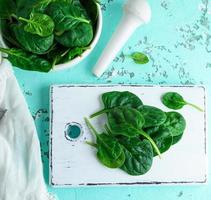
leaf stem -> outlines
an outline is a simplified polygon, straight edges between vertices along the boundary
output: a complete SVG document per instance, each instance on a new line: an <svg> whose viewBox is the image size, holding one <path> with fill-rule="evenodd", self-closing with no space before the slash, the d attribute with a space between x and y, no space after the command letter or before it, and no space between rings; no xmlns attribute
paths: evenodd
<svg viewBox="0 0 211 200"><path fill-rule="evenodd" d="M85 121L89 129L90 129L94 136L98 137L98 133L99 134L93 126L88 119L89 118L85 118Z"/></svg>
<svg viewBox="0 0 211 200"><path fill-rule="evenodd" d="M30 22L31 22L31 21L22 17L17 18L21 21L28 22L26 23Z"/></svg>
<svg viewBox="0 0 211 200"><path fill-rule="evenodd" d="M91 115L90 118L94 118L100 115L107 113L111 110L113 109L104 109L102 110L101 110Z"/></svg>
<svg viewBox="0 0 211 200"><path fill-rule="evenodd" d="M86 141L85 143L93 147L97 148L97 144L96 144L92 142Z"/></svg>
<svg viewBox="0 0 211 200"><path fill-rule="evenodd" d="M146 133L142 130L139 130L140 134L145 137L145 138L149 140L157 154L158 154L159 158L161 158L161 154L159 149L151 137Z"/></svg>
<svg viewBox="0 0 211 200"><path fill-rule="evenodd" d="M186 103L186 104L196 109L201 112L204 112L204 110L198 106L194 104L187 102Z"/></svg>
<svg viewBox="0 0 211 200"><path fill-rule="evenodd" d="M112 135L112 132L106 123L105 126L104 124L105 129L109 135Z"/></svg>

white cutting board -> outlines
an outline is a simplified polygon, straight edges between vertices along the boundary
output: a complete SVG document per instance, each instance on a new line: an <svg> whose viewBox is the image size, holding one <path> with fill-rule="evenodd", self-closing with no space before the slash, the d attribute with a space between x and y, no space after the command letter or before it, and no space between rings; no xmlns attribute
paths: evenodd
<svg viewBox="0 0 211 200"><path fill-rule="evenodd" d="M92 142L93 139L84 122L84 118L101 109L100 97L103 93L111 91L129 91L139 96L145 104L158 107L166 111L171 111L161 103L160 97L166 92L174 91L178 92L188 101L201 107L206 111L205 101L206 99L204 87L174 87L144 86L138 85L122 86L118 85L114 86L100 85L56 85L51 87L50 93L51 105L50 156L50 184L54 186L70 187L77 186L119 185L134 185L157 184L202 184L207 182L207 149L206 144L207 140L206 133L206 112L200 112L193 108L188 106L178 111L186 118L187 126L184 135L181 141L175 145L167 152L162 155L162 160L156 157L153 161L153 165L150 171L146 174L142 176L131 176L119 169L109 169L102 165L96 158L96 150L84 142L87 140ZM73 122L78 122L83 128L83 134L79 139L71 141L65 137L65 128L67 124ZM105 121L105 116L90 121L100 130Z"/></svg>

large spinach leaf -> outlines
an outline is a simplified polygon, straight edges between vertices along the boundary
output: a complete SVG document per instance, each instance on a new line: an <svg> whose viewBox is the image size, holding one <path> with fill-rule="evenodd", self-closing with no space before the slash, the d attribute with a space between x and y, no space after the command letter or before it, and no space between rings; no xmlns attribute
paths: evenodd
<svg viewBox="0 0 211 200"><path fill-rule="evenodd" d="M27 23L24 27L24 30L27 32L34 34L36 34L42 37L47 37L52 35L54 30L54 23L52 19L47 15L38 13L31 13L30 18L31 19L26 19L22 17L19 17L19 20L23 21Z"/></svg>
<svg viewBox="0 0 211 200"><path fill-rule="evenodd" d="M87 125L90 129L92 133L93 133L97 140L96 139L97 144L92 146L94 146L97 148L98 152L97 151L97 156L101 163L110 168L117 168L122 166L125 160L125 155L122 147L116 139L110 135L109 135L105 133L99 134L92 125L89 121L88 119L85 119Z"/></svg>
<svg viewBox="0 0 211 200"><path fill-rule="evenodd" d="M25 31L24 30L23 25L15 25L13 28L16 38L21 45L23 49L24 49L30 52L37 54L43 54L47 52L48 50L52 45L54 40L54 36L52 35L51 35L47 37L41 37L37 35L32 34Z"/></svg>
<svg viewBox="0 0 211 200"><path fill-rule="evenodd" d="M114 135L121 135L126 136L130 138L140 136L142 136L148 140L149 140L155 150L160 157L160 152L158 148L152 138L146 133L142 130L143 127L145 122L144 118L141 114L140 112L133 108L125 107L119 107L111 110L108 114L108 119L109 125Z"/></svg>
<svg viewBox="0 0 211 200"><path fill-rule="evenodd" d="M51 70L52 66L48 61L35 55L34 55L27 53L20 49L6 49L0 48L0 51L4 53L8 54L8 55L7 59L11 62L13 66L26 70L35 71L45 72L49 72Z"/></svg>
<svg viewBox="0 0 211 200"><path fill-rule="evenodd" d="M144 128L159 126L165 122L167 118L166 114L160 109L155 107L143 105L143 106L138 107L138 109L137 109L143 116L145 120Z"/></svg>
<svg viewBox="0 0 211 200"><path fill-rule="evenodd" d="M93 30L91 25L89 24L84 23L80 23L73 29L69 31L64 32L62 35L58 36L55 37L56 41L66 47L72 48L77 47L84 47L89 45L93 38Z"/></svg>
<svg viewBox="0 0 211 200"><path fill-rule="evenodd" d="M165 123L161 125L161 127L170 129L170 131L173 137L178 136L182 134L183 134L184 131L186 127L186 122L184 118L180 113L174 112L168 112L166 113L167 117L166 121Z"/></svg>
<svg viewBox="0 0 211 200"><path fill-rule="evenodd" d="M91 115L91 118L95 117L104 113L106 113L110 111L112 109L117 107L126 106L132 108L137 108L142 106L143 104L139 97L132 93L127 91L122 92L116 91L111 91L113 92L108 92L103 94L102 96L102 100L105 108L102 110Z"/></svg>
<svg viewBox="0 0 211 200"><path fill-rule="evenodd" d="M128 174L133 175L142 175L149 171L152 165L153 161L153 150L151 145L149 141L148 140L144 140L142 141L138 138L133 138L121 137L119 140L120 143L124 146L125 156L125 161L121 169L127 172Z"/></svg>
<svg viewBox="0 0 211 200"><path fill-rule="evenodd" d="M73 28L77 26L80 23L85 23L89 24L90 22L86 15L86 12L81 12L81 8L79 6L75 6L74 4L62 1L57 1L52 3L48 6L47 13L53 20L55 23L55 28L57 32L62 32L70 30L74 30Z"/></svg>
<svg viewBox="0 0 211 200"><path fill-rule="evenodd" d="M117 107L119 108L115 108L108 113L108 119L109 125L112 131L115 135L123 135L129 137L134 137L140 135L139 130L140 128L141 130L144 125L145 121L143 115L140 114L136 109L125 107Z"/></svg>

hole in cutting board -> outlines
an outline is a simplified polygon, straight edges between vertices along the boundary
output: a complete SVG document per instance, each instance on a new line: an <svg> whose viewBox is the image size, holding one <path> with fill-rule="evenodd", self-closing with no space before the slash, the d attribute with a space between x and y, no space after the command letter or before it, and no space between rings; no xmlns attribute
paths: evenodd
<svg viewBox="0 0 211 200"><path fill-rule="evenodd" d="M80 138L83 132L82 126L78 123L76 122L72 122L67 124L66 123L65 132L65 136L67 140L74 141Z"/></svg>

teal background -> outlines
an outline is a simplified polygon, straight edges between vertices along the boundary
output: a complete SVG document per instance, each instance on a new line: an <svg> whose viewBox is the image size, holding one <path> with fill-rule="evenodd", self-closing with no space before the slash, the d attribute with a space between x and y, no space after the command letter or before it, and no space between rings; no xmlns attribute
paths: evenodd
<svg viewBox="0 0 211 200"><path fill-rule="evenodd" d="M179 85L202 84L207 87L209 111L211 103L210 101L211 87L211 34L210 30L211 20L211 2L207 0L150 0L152 11L152 19L151 23L137 30L110 66L109 70L99 79L92 75L91 70L118 23L121 17L122 13L123 0L102 0L103 19L104 21L102 34L98 44L90 56L81 63L73 68L64 71L54 72L46 74L34 72L23 71L19 69L15 69L15 73L21 87L25 96L31 112L35 120L39 136L42 152L42 158L44 166L44 173L46 182L48 182L49 171L48 166L49 161L48 156L49 149L48 145L49 129L49 86L53 84L63 84L69 83L73 84L92 83L98 84L103 83L110 84L114 83L129 84L174 84ZM211 199L211 184L209 180L209 185L197 186L163 186L117 187L86 188L64 189L54 189L49 187L50 191L57 194L59 200L100 200L142 200L171 200L169 199L207 200ZM134 51L141 51L146 53L150 58L150 62L145 65L137 65L123 55L131 53ZM175 168L171 169L173 174L176 169L176 165L181 163L175 163ZM211 174L209 171L209 179Z"/></svg>

